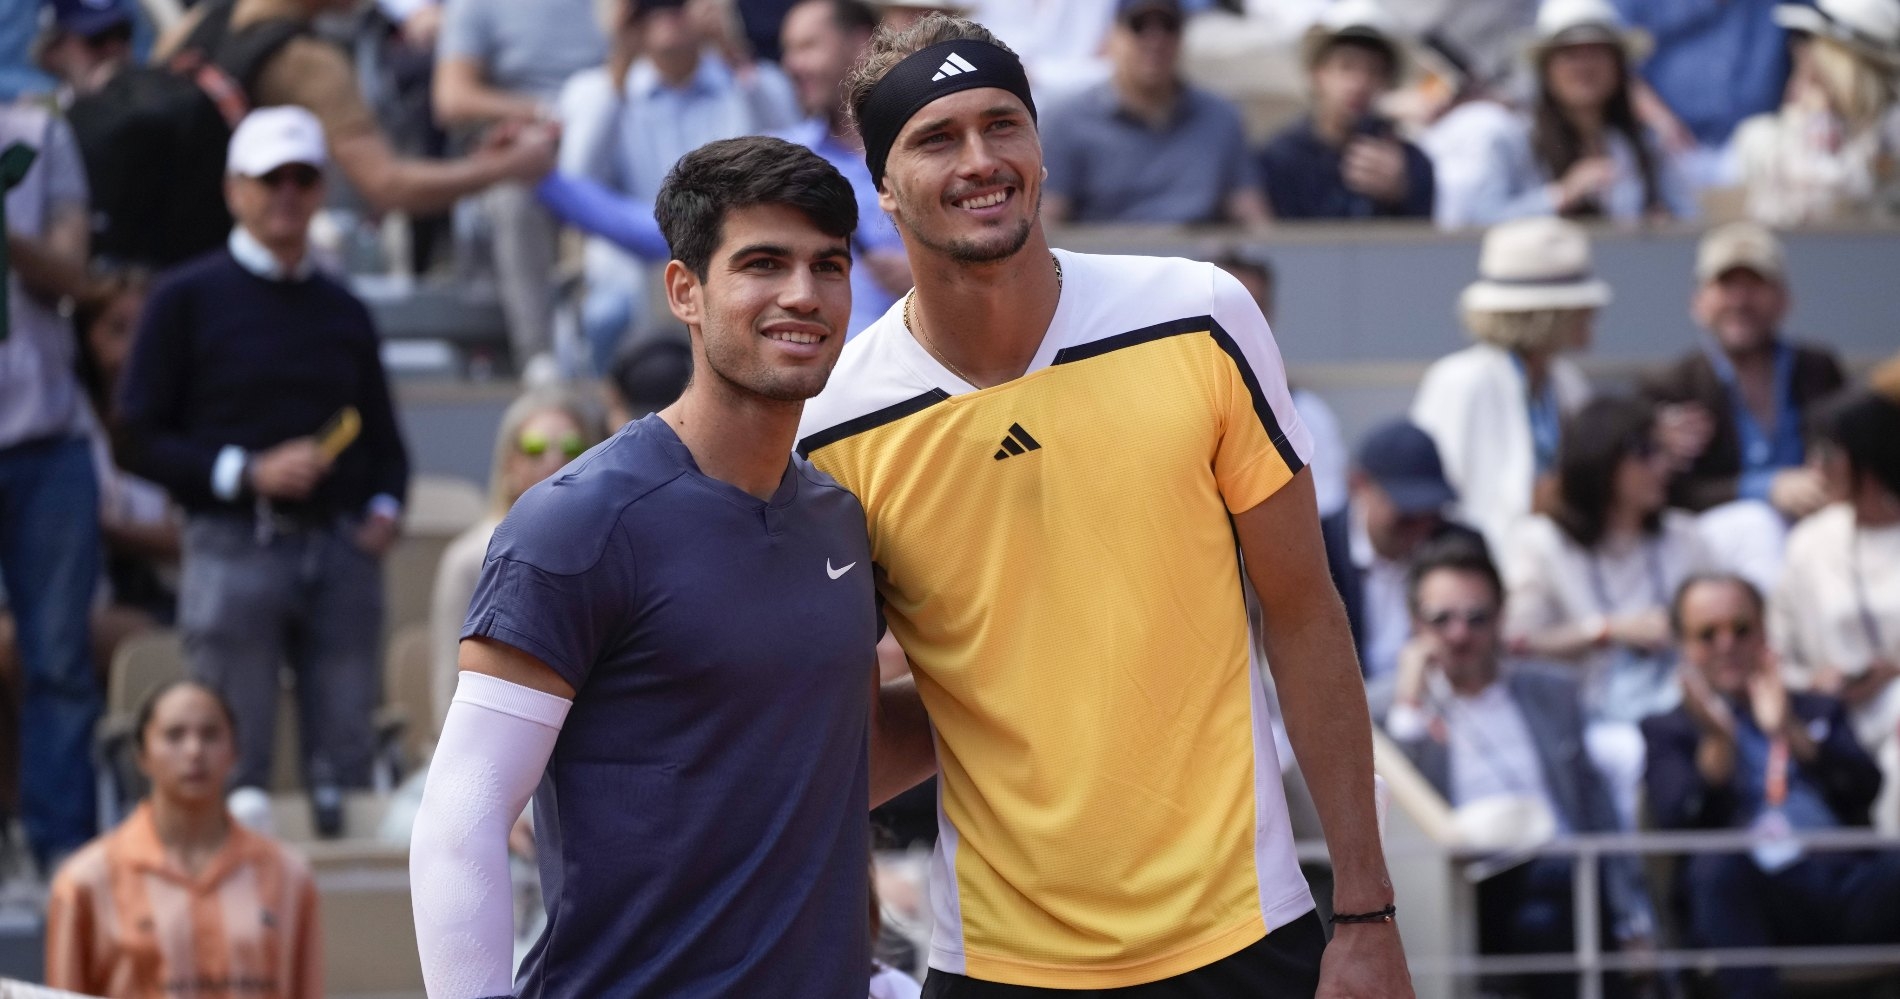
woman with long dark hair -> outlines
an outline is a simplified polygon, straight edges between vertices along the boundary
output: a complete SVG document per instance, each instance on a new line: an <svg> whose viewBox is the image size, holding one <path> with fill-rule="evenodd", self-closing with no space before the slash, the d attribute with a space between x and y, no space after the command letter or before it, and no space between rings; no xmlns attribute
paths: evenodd
<svg viewBox="0 0 1900 999"><path fill-rule="evenodd" d="M81 849L62 865L53 882L46 923L46 982L53 987L118 999L320 999L323 994L316 890L307 866L282 845L235 822L226 808L225 789L237 758L234 717L228 704L214 690L192 680L163 685L146 698L136 717L137 763L151 785L150 795L120 826Z"/></svg>
<svg viewBox="0 0 1900 999"><path fill-rule="evenodd" d="M1484 225L1530 215L1555 215L1578 219L1607 218L1625 222L1695 215L1694 201L1672 162L1639 119L1632 91L1637 84L1635 67L1650 49L1648 35L1628 27L1607 0L1547 0L1539 11L1536 39L1529 54L1537 79L1537 93L1519 128L1499 136L1487 149L1471 151L1487 162L1469 191L1440 192L1453 200L1440 222L1448 226Z"/></svg>
<svg viewBox="0 0 1900 999"><path fill-rule="evenodd" d="M1670 460L1658 445L1652 406L1631 397L1605 397L1586 404L1565 427L1557 466L1558 509L1522 522L1501 555L1508 588L1506 633L1518 651L1534 658L1572 663L1582 668L1590 751L1609 779L1626 820L1633 818L1635 788L1641 774L1643 746L1637 723L1646 716L1673 708L1679 699L1667 609L1680 582L1711 563L1690 514L1666 510Z"/></svg>

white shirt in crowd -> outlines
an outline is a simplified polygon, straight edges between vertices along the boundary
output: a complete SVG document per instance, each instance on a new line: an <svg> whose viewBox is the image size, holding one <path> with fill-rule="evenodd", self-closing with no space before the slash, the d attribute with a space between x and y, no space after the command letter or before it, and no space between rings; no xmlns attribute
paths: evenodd
<svg viewBox="0 0 1900 999"><path fill-rule="evenodd" d="M1348 540L1351 560L1362 573L1362 607L1365 647L1361 650L1362 664L1369 684L1395 675L1399 656L1411 633L1410 611L1407 600L1407 565L1379 556L1370 539L1362 509L1354 507L1349 515Z"/></svg>
<svg viewBox="0 0 1900 999"><path fill-rule="evenodd" d="M1427 369L1411 406L1410 419L1432 437L1438 449L1447 480L1461 498L1461 521L1482 532L1494 552L1506 543L1511 524L1530 513L1537 472L1526 377L1508 350L1481 342L1437 360ZM1551 362L1550 381L1560 414L1566 417L1586 403L1591 393L1587 379L1571 361L1560 356Z"/></svg>
<svg viewBox="0 0 1900 999"><path fill-rule="evenodd" d="M1494 798L1535 798L1555 814L1554 801L1544 774L1539 753L1525 717L1502 681L1492 683L1476 695L1463 696L1442 688L1432 698L1438 709L1430 711L1398 703L1388 712L1386 730L1395 739L1409 742L1425 737L1434 714L1443 722L1449 750L1450 787L1449 804L1455 808Z"/></svg>
<svg viewBox="0 0 1900 999"><path fill-rule="evenodd" d="M1858 528L1850 504L1835 504L1805 519L1791 531L1782 579L1771 600L1770 635L1791 686L1810 686L1817 670L1830 667L1852 678L1876 661L1900 662L1900 525L1872 528ZM1881 765L1885 778L1881 795L1875 806L1878 826L1892 832L1900 823L1900 681L1890 681L1879 696L1852 712L1856 734Z"/></svg>

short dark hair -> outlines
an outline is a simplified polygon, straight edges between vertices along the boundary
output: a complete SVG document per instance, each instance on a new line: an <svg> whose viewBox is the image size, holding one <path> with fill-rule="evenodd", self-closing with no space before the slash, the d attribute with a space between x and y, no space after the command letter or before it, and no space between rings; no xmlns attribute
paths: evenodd
<svg viewBox="0 0 1900 999"><path fill-rule="evenodd" d="M692 376L692 352L689 343L671 336L655 337L622 352L615 359L609 372L609 383L625 405L639 415L657 411L670 405L682 395Z"/></svg>
<svg viewBox="0 0 1900 999"><path fill-rule="evenodd" d="M1654 446L1655 410L1649 403L1632 396L1606 396L1591 400L1564 423L1556 464L1560 505L1553 518L1569 538L1588 550L1601 542L1607 529L1608 513L1614 498L1619 468L1623 461L1641 448ZM1644 530L1653 534L1661 529L1660 511L1654 511L1644 522Z"/></svg>
<svg viewBox="0 0 1900 999"><path fill-rule="evenodd" d="M709 142L681 158L668 174L656 200L655 215L672 256L705 280L711 258L723 238L723 225L729 211L764 205L784 205L800 211L825 235L848 240L858 225L857 201L849 182L829 163L804 146L762 135Z"/></svg>
<svg viewBox="0 0 1900 999"><path fill-rule="evenodd" d="M1406 596L1408 609L1416 616L1419 610L1418 593L1425 579L1435 572L1446 571L1469 573L1482 577L1491 588L1498 606L1502 607L1505 597L1503 581L1483 539L1471 531L1446 532L1427 542L1416 552L1408 569L1406 580Z"/></svg>
<svg viewBox="0 0 1900 999"><path fill-rule="evenodd" d="M839 31L848 34L863 33L867 34L874 33L881 23L879 13L863 0L796 0L792 7L801 6L805 3L823 3L829 10L833 24Z"/></svg>
<svg viewBox="0 0 1900 999"><path fill-rule="evenodd" d="M200 681L189 679L175 679L162 684L151 691L142 699L136 712L133 730L135 749L142 752L147 732L160 701L174 691L185 688L196 689L210 696L218 706L234 739L237 732L237 722L235 713L228 699L218 690Z"/></svg>
<svg viewBox="0 0 1900 999"><path fill-rule="evenodd" d="M1706 585L1726 585L1735 587L1743 591L1750 603L1759 622L1766 616L1766 606L1765 599L1761 591L1753 582L1738 574L1726 571L1703 571L1693 573L1686 577L1676 589L1669 606L1669 623L1673 634L1679 638L1683 636L1682 610L1688 594L1696 587Z"/></svg>
<svg viewBox="0 0 1900 999"><path fill-rule="evenodd" d="M1878 392L1864 387L1856 387L1835 392L1817 404L1810 419L1811 436L1839 450L1846 457L1850 477L1856 486L1869 476L1896 496L1900 496L1900 404Z"/></svg>
<svg viewBox="0 0 1900 999"><path fill-rule="evenodd" d="M1277 278L1275 267L1269 259L1264 256L1244 252L1235 248L1226 251L1212 261L1216 266L1231 273L1242 272L1254 275L1266 285L1273 286Z"/></svg>
<svg viewBox="0 0 1900 999"><path fill-rule="evenodd" d="M1342 35L1335 37L1323 45L1313 57L1312 65L1316 67L1342 48L1356 49L1374 54L1381 58L1388 84L1398 76L1398 58L1396 50L1391 43L1374 38L1355 35Z"/></svg>
<svg viewBox="0 0 1900 999"><path fill-rule="evenodd" d="M904 29L895 31L888 26L880 26L874 34L864 58L853 69L844 82L845 102L853 124L862 127L862 115L877 84L908 56L936 44L954 41L980 41L997 47L1014 55L1014 51L988 29L970 19L934 12Z"/></svg>

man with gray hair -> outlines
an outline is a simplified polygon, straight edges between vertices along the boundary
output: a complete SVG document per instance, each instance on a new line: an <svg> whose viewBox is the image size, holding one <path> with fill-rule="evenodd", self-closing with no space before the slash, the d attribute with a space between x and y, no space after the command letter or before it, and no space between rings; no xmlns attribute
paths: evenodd
<svg viewBox="0 0 1900 999"><path fill-rule="evenodd" d="M325 144L318 117L301 107L283 106L252 111L233 133L228 155L227 202L237 222L225 248L183 265L152 291L124 378L121 459L128 470L162 484L187 511L179 623L193 674L226 695L237 711L240 755L235 785L269 786L280 665L287 661L297 675L304 775L316 800L319 830L339 832L341 788L367 786L373 746L371 716L377 701L383 596L381 559L395 540L409 471L379 355L376 330L365 305L315 266L308 240L310 221L324 197Z"/></svg>

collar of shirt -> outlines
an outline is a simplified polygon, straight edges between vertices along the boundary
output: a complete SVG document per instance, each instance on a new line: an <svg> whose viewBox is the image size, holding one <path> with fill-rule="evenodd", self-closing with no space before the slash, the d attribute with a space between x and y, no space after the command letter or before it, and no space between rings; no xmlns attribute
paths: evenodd
<svg viewBox="0 0 1900 999"><path fill-rule="evenodd" d="M235 226L232 231L227 243L229 251L240 266L257 277L270 281L302 281L308 279L315 270L313 257L307 250L295 268L287 273L276 256L242 226Z"/></svg>
<svg viewBox="0 0 1900 999"><path fill-rule="evenodd" d="M1098 92L1099 107L1106 113L1126 123L1154 132L1168 132L1180 127L1192 117L1196 109L1195 93L1185 82L1177 82L1179 89L1176 98L1165 119L1158 127L1153 120L1133 110L1113 82L1103 85Z"/></svg>
<svg viewBox="0 0 1900 999"><path fill-rule="evenodd" d="M251 833L233 819L228 819L228 831L225 843L194 877L175 865L168 855L158 834L153 806L148 800L137 807L115 836L114 851L122 861L137 869L158 875L188 888L203 891L215 886L244 862L251 850Z"/></svg>
<svg viewBox="0 0 1900 999"><path fill-rule="evenodd" d="M626 94L634 99L649 100L668 94L683 96L704 96L718 93L730 79L730 74L719 59L702 54L691 77L682 86L669 85L660 75L656 66L648 59L641 59L630 70L626 85Z"/></svg>

